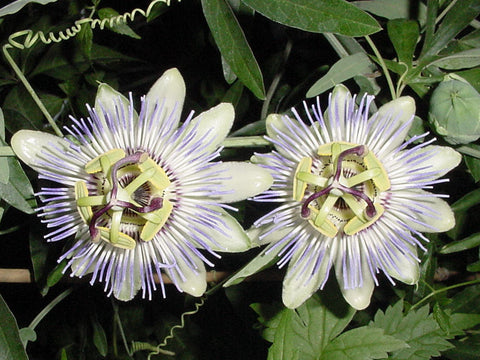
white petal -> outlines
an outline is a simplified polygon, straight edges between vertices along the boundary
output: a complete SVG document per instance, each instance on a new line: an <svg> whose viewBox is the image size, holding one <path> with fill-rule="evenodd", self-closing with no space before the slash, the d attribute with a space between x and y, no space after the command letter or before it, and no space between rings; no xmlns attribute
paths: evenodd
<svg viewBox="0 0 480 360"><path fill-rule="evenodd" d="M310 135L310 134L310 130L306 130L298 124L297 119L290 119L287 115L273 114L267 115L266 124L266 130L267 134L274 142L278 142L283 145L275 144L275 147L278 152L288 158L293 158L297 160L301 159L304 155L303 154L311 153L310 145L306 142L301 139L303 139ZM306 131L309 132L307 135Z"/></svg>
<svg viewBox="0 0 480 360"><path fill-rule="evenodd" d="M212 152L220 146L228 134L233 124L234 117L235 115L233 106L229 103L222 103L202 113L193 119L185 131L186 134L191 131L195 131L194 141L201 140L202 143L208 143L205 152Z"/></svg>
<svg viewBox="0 0 480 360"><path fill-rule="evenodd" d="M441 177L457 166L458 166L462 159L462 155L450 147L433 145L422 148L414 154L421 154L426 152L434 154L433 157L429 157L427 164L430 166L425 171L432 172L439 172L431 178L434 179Z"/></svg>
<svg viewBox="0 0 480 360"><path fill-rule="evenodd" d="M54 148L55 146L62 150L67 150L71 145L65 140L57 136L51 134L38 131L28 130L21 130L12 135L11 144L12 148L16 155L26 164L38 172L42 169L40 164L43 157L41 153L47 151L52 152L58 152Z"/></svg>
<svg viewBox="0 0 480 360"><path fill-rule="evenodd" d="M215 167L221 169L223 178L224 177L228 179L223 180L220 186L221 191L229 192L219 196L219 202L226 203L240 201L256 195L268 189L273 184L273 178L267 170L251 163L239 162L226 162L215 165Z"/></svg>
<svg viewBox="0 0 480 360"><path fill-rule="evenodd" d="M308 253L302 257L304 251L308 244L307 242L302 248L297 250L290 261L286 276L283 282L282 299L285 306L292 309L296 308L303 304L312 294L318 290L328 275L331 266L330 259L330 254L331 248L328 247L318 269L314 272L315 265L318 259L318 253L314 254ZM313 258L309 257L313 254Z"/></svg>
<svg viewBox="0 0 480 360"><path fill-rule="evenodd" d="M120 115L122 114L129 115L129 111L130 103L129 99L117 91L107 84L103 83L98 86L95 102L95 109L100 119L105 123L104 111L111 115L116 116L117 110ZM138 115L134 110L134 120L136 121ZM122 105L123 109L118 109L118 105Z"/></svg>
<svg viewBox="0 0 480 360"><path fill-rule="evenodd" d="M387 137L390 143L382 150L386 155L403 143L412 125L412 121L408 126L404 126L397 134L396 131L402 127L406 123L411 120L415 113L415 103L414 99L408 96L404 96L391 101L380 107L370 120L377 122L386 117L396 122L396 126L392 130L391 137ZM375 126L372 126L372 130L375 130ZM389 134L383 134L386 136Z"/></svg>
<svg viewBox="0 0 480 360"><path fill-rule="evenodd" d="M346 289L345 286L343 274L343 269L341 261L341 255L339 252L335 266L335 270L338 283L341 291L345 299L351 306L357 310L362 310L366 308L370 304L370 300L375 286L373 278L368 268L368 265L364 255L362 255L362 285L358 287Z"/></svg>
<svg viewBox="0 0 480 360"><path fill-rule="evenodd" d="M222 252L243 252L253 247L250 239L243 228L235 218L219 207L211 207L216 211L222 214L221 217L221 221L224 224L219 224L220 230L215 228L199 224L195 224L195 227L202 231L209 239L202 239L206 241L212 250Z"/></svg>
<svg viewBox="0 0 480 360"><path fill-rule="evenodd" d="M203 261L196 256L190 249L184 249L183 251L187 252L195 264L195 270L192 269L190 263L187 264L181 256L177 255L175 259L179 270L175 268L167 270L169 276L176 284L180 290L197 297L203 295L207 287L206 278L206 270ZM181 274L180 276L179 269Z"/></svg>
<svg viewBox="0 0 480 360"><path fill-rule="evenodd" d="M334 89L331 94L331 99L328 107L324 114L326 126L330 128L335 126L340 125L342 129L342 136L344 133L344 128L346 121L347 108L352 99L352 97L348 89L344 85L340 84L334 87ZM334 117L334 119L330 119L330 117ZM341 140L340 138L335 140Z"/></svg>
<svg viewBox="0 0 480 360"><path fill-rule="evenodd" d="M291 233L294 227L284 227L277 229L274 231L270 231L276 224L266 224L259 227L252 227L246 231L247 234L252 242L252 246L262 246L266 244L274 243L282 239ZM268 234L264 236L260 239L260 234Z"/></svg>
<svg viewBox="0 0 480 360"><path fill-rule="evenodd" d="M122 301L128 301L132 300L140 289L142 285L142 280L139 272L140 266L139 251L136 251L134 263L131 268L129 265L124 279L115 275L111 275L114 281L114 289L113 293L115 298ZM122 281L119 289L118 285L118 281ZM132 279L133 281L133 287L132 284Z"/></svg>
<svg viewBox="0 0 480 360"><path fill-rule="evenodd" d="M395 262L395 267L386 267L388 274L394 278L407 284L412 285L417 284L420 274L419 264L415 258L408 254L403 254L398 251L394 254L391 254L394 262ZM416 257L417 251L415 246L409 246L410 249Z"/></svg>
<svg viewBox="0 0 480 360"><path fill-rule="evenodd" d="M416 230L422 232L444 232L449 230L455 226L455 219L454 214L447 202L440 198L432 196L428 192L421 190L417 190L413 192L416 201L429 208L431 211L425 211L421 214L416 213L415 216L419 221L428 225L426 226L416 223L407 224Z"/></svg>
<svg viewBox="0 0 480 360"><path fill-rule="evenodd" d="M164 73L152 86L146 96L147 107L146 118L150 117L156 105L161 107L163 106L161 115L159 114L160 118L167 116L173 116L177 124L180 120L186 92L185 83L183 78L178 69L173 68L164 72Z"/></svg>
<svg viewBox="0 0 480 360"><path fill-rule="evenodd" d="M282 115L278 114L271 114L267 116L266 121L266 132L269 137L275 139L278 137L278 133L285 133L289 134L290 132L282 119Z"/></svg>
<svg viewBox="0 0 480 360"><path fill-rule="evenodd" d="M372 277L369 273L366 278L365 276L363 286L351 289L347 289L341 288L343 296L347 302L352 307L357 310L363 310L369 306L371 297L374 289L374 282Z"/></svg>

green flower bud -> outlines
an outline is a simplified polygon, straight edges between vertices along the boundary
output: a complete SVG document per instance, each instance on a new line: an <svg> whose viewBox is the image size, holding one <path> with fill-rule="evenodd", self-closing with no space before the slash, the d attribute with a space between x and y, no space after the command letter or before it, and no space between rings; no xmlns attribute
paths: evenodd
<svg viewBox="0 0 480 360"><path fill-rule="evenodd" d="M433 92L430 103L429 120L438 134L443 136L448 143L455 144L464 144L472 142L476 140L480 137L480 95L475 88L462 78L454 74L449 74L438 86Z"/></svg>

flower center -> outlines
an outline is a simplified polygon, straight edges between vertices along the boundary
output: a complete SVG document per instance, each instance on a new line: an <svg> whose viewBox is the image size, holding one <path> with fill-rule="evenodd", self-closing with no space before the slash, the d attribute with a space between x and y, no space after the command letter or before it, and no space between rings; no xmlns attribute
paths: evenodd
<svg viewBox="0 0 480 360"><path fill-rule="evenodd" d="M319 147L316 158L306 157L302 158L297 167L293 187L293 199L302 203L301 216L309 221L311 225L323 234L329 237L334 237L340 231L348 235L352 235L366 228L375 222L383 214L384 209L379 200L379 193L390 189L390 181L381 163L365 145L359 145L342 142L332 142Z"/></svg>
<svg viewBox="0 0 480 360"><path fill-rule="evenodd" d="M136 239L150 241L166 222L172 210L173 206L171 202L163 197L164 190L170 185L170 181L162 168L144 152L139 151L127 156L123 149L113 149L88 162L85 167L86 172L92 175L96 181L96 188L89 192L86 182L78 181L75 185L75 192L77 208L84 222L88 225L92 241L96 242L103 240L118 248L133 249L136 245Z"/></svg>

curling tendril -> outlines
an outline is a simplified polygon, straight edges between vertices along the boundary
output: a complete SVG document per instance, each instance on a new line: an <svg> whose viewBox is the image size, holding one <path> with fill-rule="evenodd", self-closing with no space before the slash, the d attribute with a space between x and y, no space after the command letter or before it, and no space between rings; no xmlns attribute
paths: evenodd
<svg viewBox="0 0 480 360"><path fill-rule="evenodd" d="M94 19L91 16L77 20L71 27L57 33L53 32L45 33L41 31L35 31L28 29L17 32L9 36L8 43L3 46L3 52L7 60L12 68L48 121L57 135L62 137L63 135L60 129L22 72L7 50L15 48L21 50L27 49L32 47L39 41L47 45L54 43L58 43L75 37L81 30L83 25L88 24L93 30L97 27L102 31L106 26L113 28L118 25L125 24L129 21L133 21L136 16L140 15L146 18L150 15L154 6L159 3L164 3L169 6L171 0L155 0L151 2L146 10L138 8L126 13L113 17L102 19Z"/></svg>

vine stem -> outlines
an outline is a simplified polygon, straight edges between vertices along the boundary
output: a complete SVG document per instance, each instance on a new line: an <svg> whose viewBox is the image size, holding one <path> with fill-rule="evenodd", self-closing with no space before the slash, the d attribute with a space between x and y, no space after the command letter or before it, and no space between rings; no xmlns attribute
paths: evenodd
<svg viewBox="0 0 480 360"><path fill-rule="evenodd" d="M480 279L470 281L457 284L446 287L433 291L429 294L423 298L411 307L409 311L417 308L422 304L432 297L436 296L438 294L457 288L470 285L479 284L480 284Z"/></svg>
<svg viewBox="0 0 480 360"><path fill-rule="evenodd" d="M52 128L58 136L63 137L63 133L57 125L48 111L26 78L21 70L14 61L8 52L8 48L14 48L9 44L5 44L3 47L3 52L5 57L10 65L33 99L52 127Z"/></svg>
<svg viewBox="0 0 480 360"><path fill-rule="evenodd" d="M261 136L246 136L244 137L234 137L226 138L222 144L222 146L226 148L245 147L249 147L268 146L272 144L269 141L265 139Z"/></svg>
<svg viewBox="0 0 480 360"><path fill-rule="evenodd" d="M32 321L29 325L28 328L34 330L35 328L48 313L60 302L69 295L70 295L73 290L73 288L69 288L63 292L59 295L46 306Z"/></svg>
<svg viewBox="0 0 480 360"><path fill-rule="evenodd" d="M453 0L442 12L436 19L435 22L435 24L438 24L441 20L455 4L458 0Z"/></svg>
<svg viewBox="0 0 480 360"><path fill-rule="evenodd" d="M288 40L284 50L283 57L282 68L275 76L270 86L266 95L266 98L262 106L261 113L261 119L265 119L267 116L270 103L283 75L285 65L289 57L292 48L292 44L291 40Z"/></svg>
<svg viewBox="0 0 480 360"><path fill-rule="evenodd" d="M58 136L63 137L63 133L54 120L20 69L7 50L16 48L21 50L32 47L38 40L47 45L53 42L57 43L68 40L76 36L82 30L82 25L87 24L94 30L97 25L102 31L107 25L113 27L120 24L124 24L135 18L136 14L140 14L147 18L156 4L163 3L170 5L170 0L152 0L145 11L141 9L137 8L129 12L111 18L101 19L92 19L91 17L95 11L94 7L89 18L83 18L75 21L73 25L65 30L57 33L51 32L46 34L41 31L35 32L32 30L23 30L10 35L8 39L9 43L5 44L2 49L5 57L8 62L33 99L36 104L44 115L54 131ZM25 35L24 44L20 43L15 39Z"/></svg>
<svg viewBox="0 0 480 360"><path fill-rule="evenodd" d="M8 157L15 156L15 154L10 146L0 146L0 157Z"/></svg>
<svg viewBox="0 0 480 360"><path fill-rule="evenodd" d="M390 73L384 61L384 60L379 51L371 39L367 34L365 38L367 42L373 51L378 60L383 71L388 84L389 89L391 93L392 99L396 99L398 97L397 96Z"/></svg>

